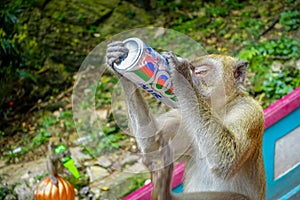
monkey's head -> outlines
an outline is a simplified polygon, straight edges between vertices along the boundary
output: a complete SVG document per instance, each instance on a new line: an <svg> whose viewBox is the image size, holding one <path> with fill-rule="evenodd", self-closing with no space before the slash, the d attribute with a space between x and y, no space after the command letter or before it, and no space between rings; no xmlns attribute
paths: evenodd
<svg viewBox="0 0 300 200"><path fill-rule="evenodd" d="M194 84L197 85L201 93L211 100L218 104L224 104L233 97L242 92L244 92L243 84L245 79L248 62L239 60L230 56L218 55L213 54L200 57L194 60L191 64L191 71Z"/></svg>

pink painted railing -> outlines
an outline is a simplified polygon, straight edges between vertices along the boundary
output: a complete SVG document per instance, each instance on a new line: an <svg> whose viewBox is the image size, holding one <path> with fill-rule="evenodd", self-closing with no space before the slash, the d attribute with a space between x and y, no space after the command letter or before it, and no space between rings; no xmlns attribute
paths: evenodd
<svg viewBox="0 0 300 200"><path fill-rule="evenodd" d="M290 93L280 99L264 110L265 120L265 129L266 129L277 122L278 121L286 116L294 110L300 107L300 87L297 88Z"/></svg>

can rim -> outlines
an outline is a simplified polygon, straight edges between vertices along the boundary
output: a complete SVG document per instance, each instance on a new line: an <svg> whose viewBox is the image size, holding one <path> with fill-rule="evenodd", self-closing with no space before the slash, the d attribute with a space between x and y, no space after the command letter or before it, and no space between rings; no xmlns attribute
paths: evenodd
<svg viewBox="0 0 300 200"><path fill-rule="evenodd" d="M138 38L132 37L134 38L129 38L123 41L123 42L128 49L129 49L128 56L119 64L114 64L115 69L120 72L129 70L132 68L134 68L139 61L142 54L143 49L145 48L143 44L144 44L142 40ZM134 45L130 45L131 43L135 43Z"/></svg>

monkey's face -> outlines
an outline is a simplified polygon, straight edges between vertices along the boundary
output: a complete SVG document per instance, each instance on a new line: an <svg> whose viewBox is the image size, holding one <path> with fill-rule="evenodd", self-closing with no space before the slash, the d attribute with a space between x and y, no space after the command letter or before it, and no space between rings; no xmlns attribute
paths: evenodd
<svg viewBox="0 0 300 200"><path fill-rule="evenodd" d="M228 56L220 55L208 55L200 57L191 63L192 64L191 69L192 78L195 85L198 86L199 91L206 97L210 104L217 104L222 105L227 102L228 97L232 92L236 86L236 82L234 77L233 66L237 61L237 59Z"/></svg>

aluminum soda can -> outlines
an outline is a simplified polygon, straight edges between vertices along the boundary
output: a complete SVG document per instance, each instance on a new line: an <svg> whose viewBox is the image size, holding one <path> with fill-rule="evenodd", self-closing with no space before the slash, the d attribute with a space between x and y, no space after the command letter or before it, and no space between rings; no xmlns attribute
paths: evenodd
<svg viewBox="0 0 300 200"><path fill-rule="evenodd" d="M176 99L175 95L173 91L172 84L170 77L169 68L167 61L164 57L154 50L140 39L138 38L130 38L123 41L125 45L129 50L127 57L122 59L121 63L113 65L116 71L117 71L125 77L139 86L168 106L175 108L176 106Z"/></svg>

